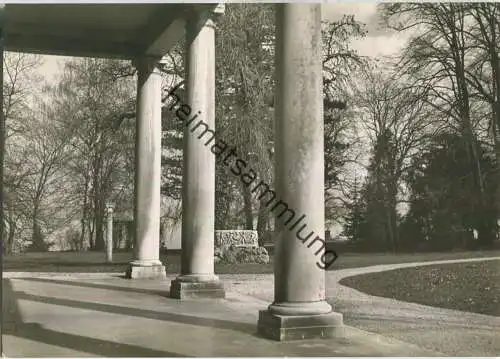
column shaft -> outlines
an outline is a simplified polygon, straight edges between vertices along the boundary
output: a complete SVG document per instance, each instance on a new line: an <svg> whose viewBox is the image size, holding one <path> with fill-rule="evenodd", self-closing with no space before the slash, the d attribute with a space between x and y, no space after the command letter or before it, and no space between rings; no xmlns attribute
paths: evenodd
<svg viewBox="0 0 500 359"><path fill-rule="evenodd" d="M165 277L165 270L159 259L160 198L161 172L161 87L162 79L155 59L143 58L138 60L136 64L138 72L137 107L136 124L136 144L135 159L136 169L135 176L134 211L136 235L134 249L134 259L127 272L127 276L131 278L156 277Z"/></svg>
<svg viewBox="0 0 500 359"><path fill-rule="evenodd" d="M276 90L277 100L275 111L276 147L276 166L275 170L276 188L280 198L294 211L297 218L303 214L307 216L296 229L306 225L301 234L307 235L313 231L311 238L324 233L324 176L323 101L321 47L320 10L319 5L302 5L280 7L278 14L276 74L277 84ZM296 230L291 230L282 221L278 220L279 236L277 243L278 250L275 271L275 299L276 303L287 302L317 302L325 299L325 273L316 264L318 258L315 254L315 248L309 248L296 237Z"/></svg>
<svg viewBox="0 0 500 359"><path fill-rule="evenodd" d="M215 157L203 139L198 139L197 132L191 132L191 127L186 127L184 141L184 164L182 222L182 245L183 253L181 274L189 274L209 275L213 274L214 266L213 252L214 240L215 181ZM215 131L215 81L214 30L213 26L203 26L197 34L197 18L188 22L187 33L189 47L187 53L187 100L193 111L200 112L197 120L202 121L211 129Z"/></svg>
<svg viewBox="0 0 500 359"><path fill-rule="evenodd" d="M186 67L187 103L191 109L191 117L197 113L196 120L185 126L183 153L182 223L182 252L181 275L172 282L171 295L176 298L200 296L223 297L224 293L222 284L214 273L214 222L215 200L215 156L211 151L211 147L215 141L214 136L215 132L215 32L213 20L202 20L198 14L192 14L187 22L186 35L187 50L186 59Z"/></svg>
<svg viewBox="0 0 500 359"><path fill-rule="evenodd" d="M325 300L325 271L319 267L324 250L324 164L322 59L321 20L321 4L278 4L277 8L276 61L275 141L276 145L275 166L276 190L278 197L290 210L276 221L278 234L275 246L275 300L268 310L259 314L259 333L278 340L303 338L329 335L339 322L339 313L332 313L332 308Z"/></svg>

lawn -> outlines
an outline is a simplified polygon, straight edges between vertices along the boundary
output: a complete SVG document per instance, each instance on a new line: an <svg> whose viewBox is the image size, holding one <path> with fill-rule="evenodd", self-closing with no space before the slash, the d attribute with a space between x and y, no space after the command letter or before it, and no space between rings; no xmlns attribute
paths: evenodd
<svg viewBox="0 0 500 359"><path fill-rule="evenodd" d="M118 252L113 255L114 262L110 264L105 263L105 254L98 252L49 252L47 253L26 253L10 256L4 256L3 261L3 271L50 272L125 272L128 264L132 259L132 253L126 252ZM361 254L351 253L339 254L338 260L332 265L331 270L346 268L360 267L380 264L403 263L419 261L427 261L479 257L500 256L500 251L478 251L474 252L436 253L423 253L409 254L365 253ZM244 274L273 273L272 256L271 263L266 265L258 264L215 264L215 272L219 274L228 274L235 273ZM180 273L180 252L175 252L160 255L162 262L166 264L167 272L173 274Z"/></svg>
<svg viewBox="0 0 500 359"><path fill-rule="evenodd" d="M500 260L492 260L482 262L433 265L414 268L406 268L345 278L341 280L341 284L369 294L432 306L496 316L500 316Z"/></svg>

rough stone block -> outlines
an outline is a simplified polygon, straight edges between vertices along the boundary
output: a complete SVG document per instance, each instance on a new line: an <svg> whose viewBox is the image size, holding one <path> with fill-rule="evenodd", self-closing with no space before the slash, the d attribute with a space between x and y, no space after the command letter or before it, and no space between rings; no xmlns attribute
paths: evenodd
<svg viewBox="0 0 500 359"><path fill-rule="evenodd" d="M207 298L218 298L225 299L225 293L224 286L222 281L194 282L186 282L176 279L171 282L170 291L170 297L177 299L184 299Z"/></svg>
<svg viewBox="0 0 500 359"><path fill-rule="evenodd" d="M263 247L238 247L233 246L225 248L226 247L219 248L215 248L214 258L215 264L220 262L225 263L256 263L265 264L269 263L270 259L266 249Z"/></svg>
<svg viewBox="0 0 500 359"><path fill-rule="evenodd" d="M278 341L283 341L320 338L330 338L342 334L343 328L343 317L341 313L333 312L319 315L299 316L291 316L277 315L272 313L268 310L263 310L259 312L258 327L258 332L261 336Z"/></svg>
<svg viewBox="0 0 500 359"><path fill-rule="evenodd" d="M249 230L215 230L215 247L228 247L232 246L239 247L258 247L258 235L257 231Z"/></svg>

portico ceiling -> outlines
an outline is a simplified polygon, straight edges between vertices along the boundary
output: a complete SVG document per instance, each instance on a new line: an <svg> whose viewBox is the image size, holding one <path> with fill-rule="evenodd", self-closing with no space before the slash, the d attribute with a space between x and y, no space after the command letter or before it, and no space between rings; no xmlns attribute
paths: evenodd
<svg viewBox="0 0 500 359"><path fill-rule="evenodd" d="M195 11L207 16L215 8L217 4L180 4L175 4L9 4L5 5L4 20L5 50L11 51L70 56L81 56L132 59L140 55L163 56L171 46L183 36L186 14Z"/></svg>

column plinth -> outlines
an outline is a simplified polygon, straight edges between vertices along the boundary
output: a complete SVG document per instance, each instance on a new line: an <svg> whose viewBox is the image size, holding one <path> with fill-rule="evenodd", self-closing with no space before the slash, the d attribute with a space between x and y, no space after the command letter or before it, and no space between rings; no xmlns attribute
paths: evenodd
<svg viewBox="0 0 500 359"><path fill-rule="evenodd" d="M182 198L182 243L181 272L179 276L171 282L170 294L171 298L182 299L203 297L214 298L225 298L224 285L214 273L214 227L215 197L215 156L211 151L211 147L215 142L215 37L214 22L210 19L206 21L201 19L197 14L191 14L187 21L186 32L187 47L186 82L187 104L190 108L191 116L196 113L196 121L185 126L183 141L183 175Z"/></svg>
<svg viewBox="0 0 500 359"><path fill-rule="evenodd" d="M301 339L330 337L342 330L342 314L334 312L325 299L325 270L321 268L325 257L324 232L324 156L323 95L321 51L321 4L278 4L276 11L276 91L275 114L275 184L277 196L287 207L286 215L276 219L277 233L274 266L275 288L274 301L267 309L259 312L258 331L262 336L279 341Z"/></svg>
<svg viewBox="0 0 500 359"><path fill-rule="evenodd" d="M144 278L166 278L165 268L159 259L160 229L161 143L161 85L162 79L157 64L158 59L146 58L136 59L135 65L138 71L137 108L136 126L135 181L134 206L135 232L134 257L126 272L126 277L131 279Z"/></svg>
<svg viewBox="0 0 500 359"><path fill-rule="evenodd" d="M133 279L161 279L166 278L166 272L165 267L160 260L137 260L129 263L126 273L126 278Z"/></svg>
<svg viewBox="0 0 500 359"><path fill-rule="evenodd" d="M170 293L170 297L178 299L201 298L225 298L225 292L223 284L216 275L181 275L171 282Z"/></svg>

